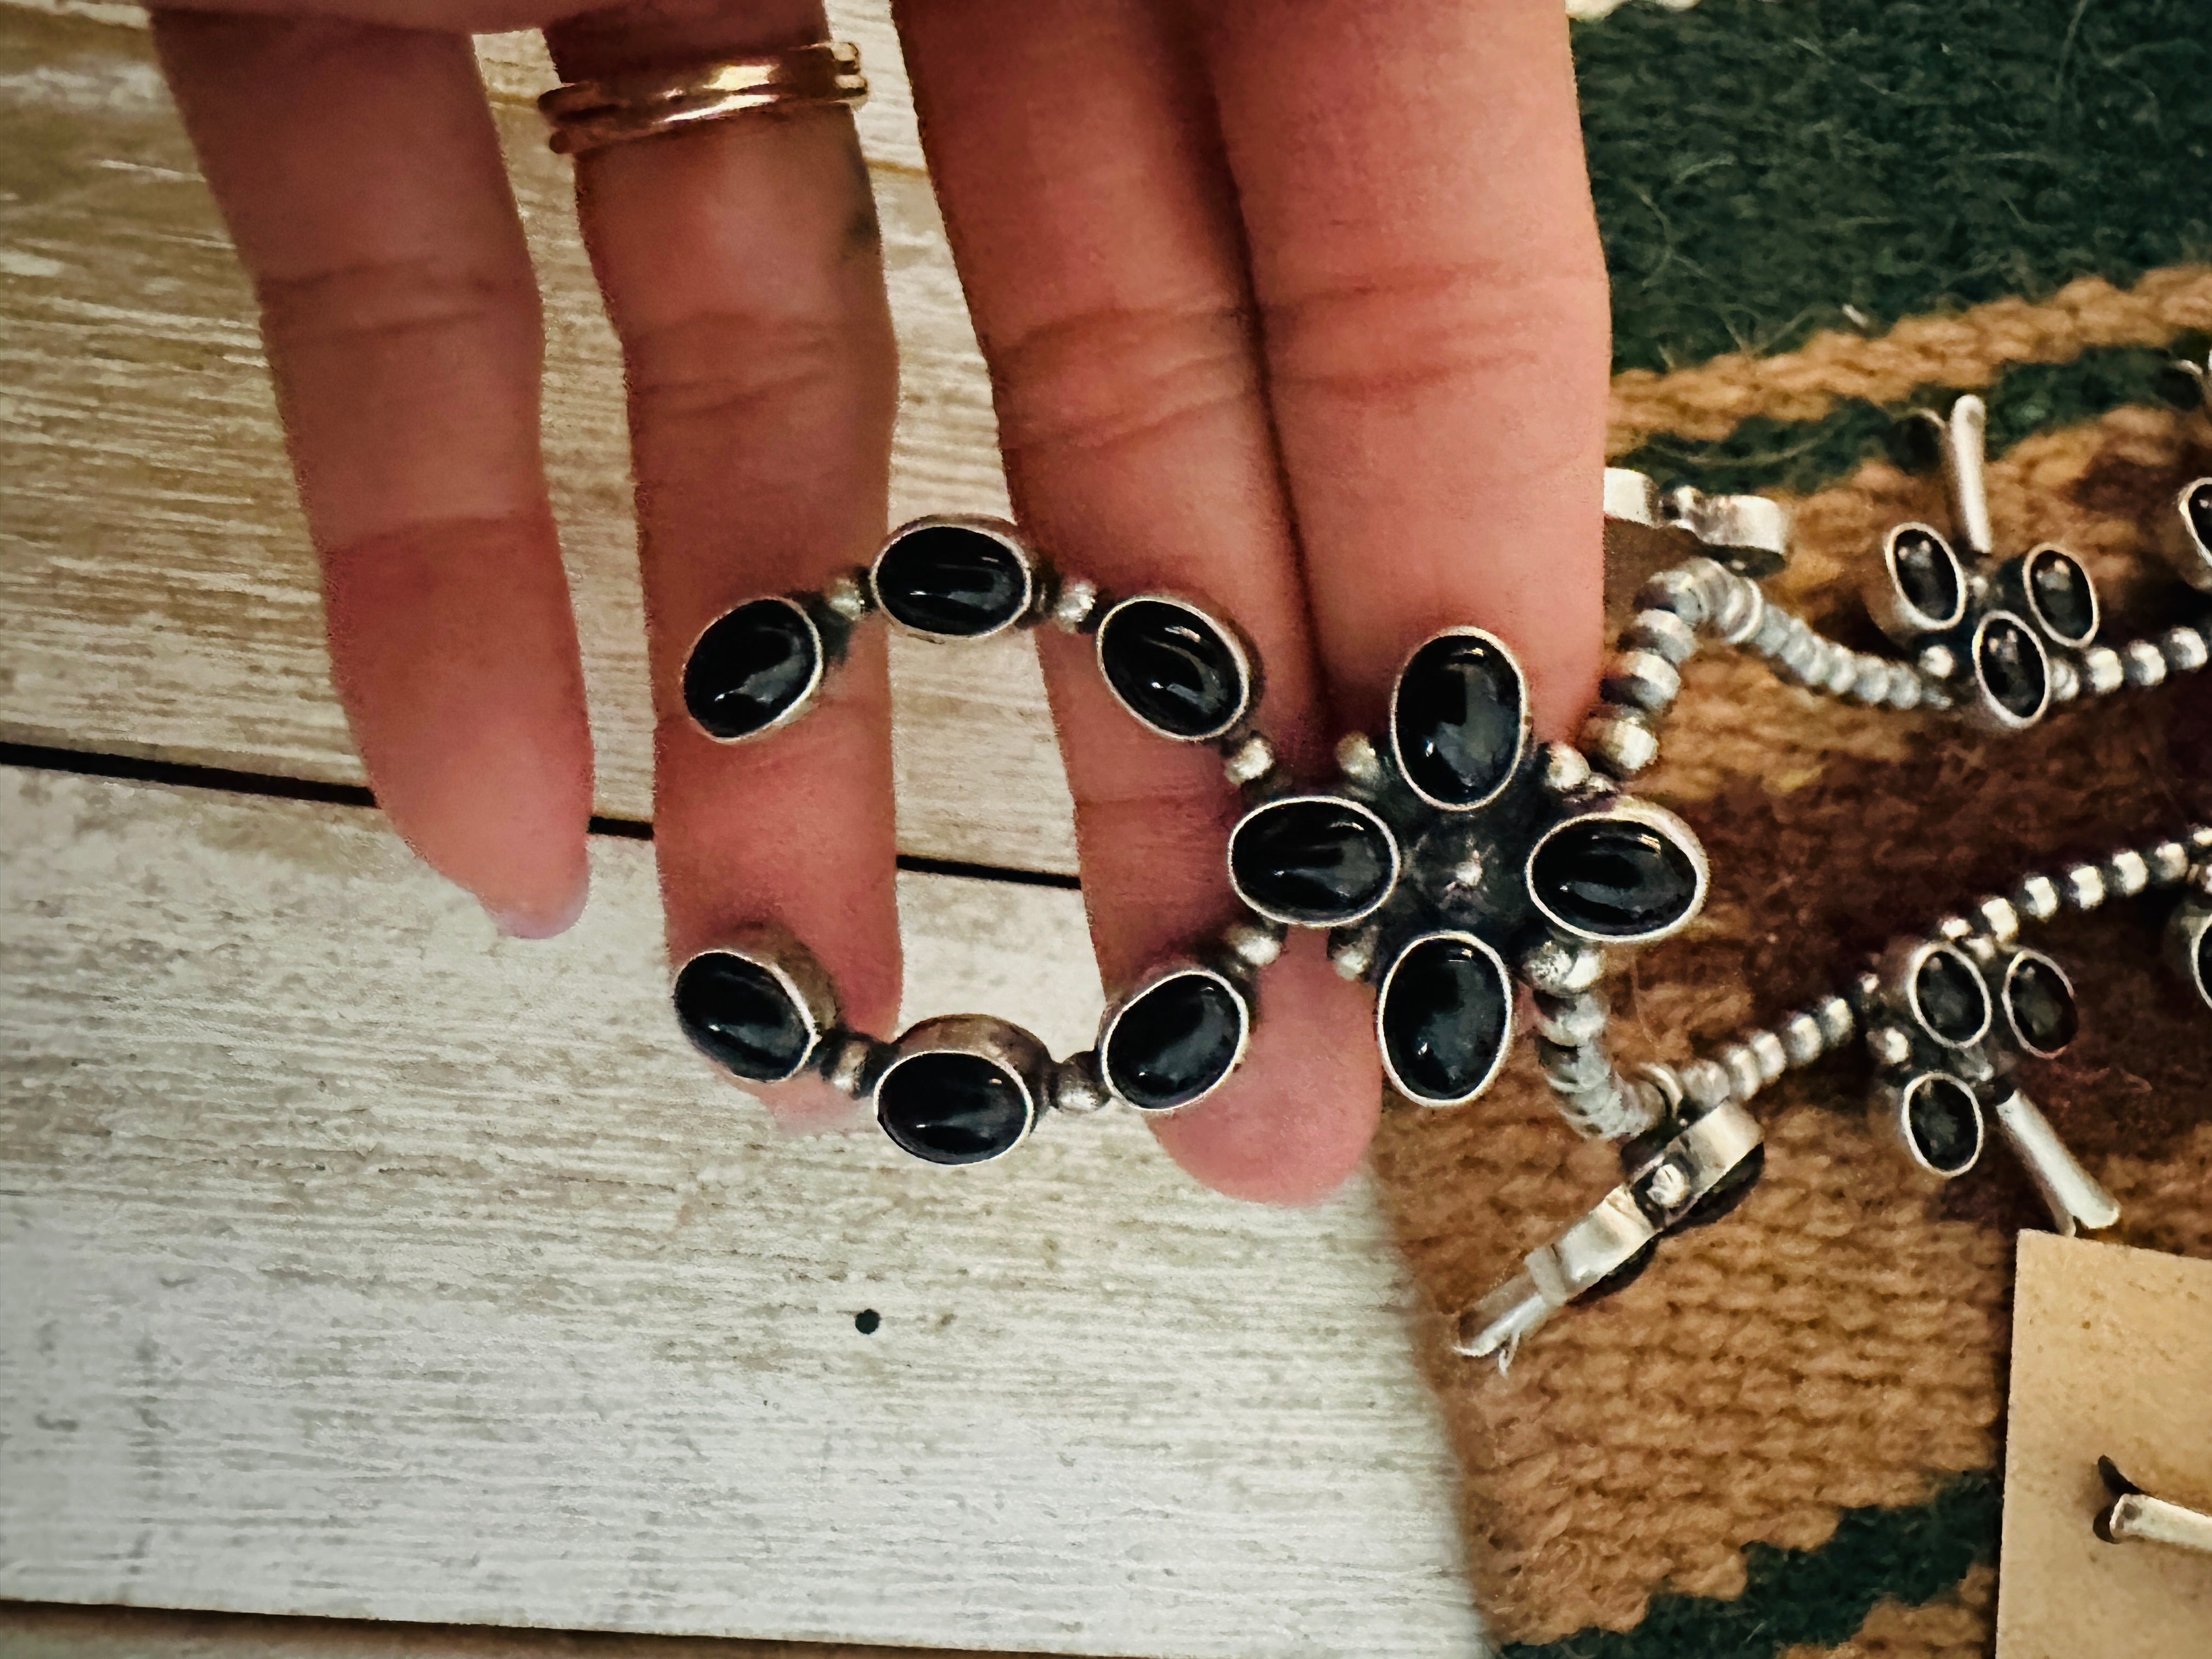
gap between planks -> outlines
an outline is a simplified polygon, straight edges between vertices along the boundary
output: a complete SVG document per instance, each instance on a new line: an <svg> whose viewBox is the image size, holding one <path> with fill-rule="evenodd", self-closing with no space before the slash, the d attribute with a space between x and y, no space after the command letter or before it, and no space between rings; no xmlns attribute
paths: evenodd
<svg viewBox="0 0 2212 1659"><path fill-rule="evenodd" d="M1413 1659L1480 1651L1455 1521L1455 1470L1407 1339L1419 1305L1368 1180L1312 1211L1245 1206L1195 1188L1126 1115L1048 1127L1018 1158L968 1171L920 1170L873 1136L790 1139L685 1051L668 1026L650 850L631 840L594 841L594 900L574 934L546 945L495 940L473 903L422 869L374 815L354 808L0 769L0 815L10 827L0 890L0 1596L422 1621L1211 1659ZM908 951L908 1017L988 1006L1065 1050L1088 1042L1101 1004L1075 893L908 874L899 882Z"/></svg>
<svg viewBox="0 0 2212 1659"><path fill-rule="evenodd" d="M0 372L9 390L0 418L9 489L0 501L0 736L30 744L358 786L363 777L327 678L317 574L295 500L246 285L153 63L145 31L0 1ZM575 227L567 163L546 153L533 112L504 97L494 105L545 301L544 449L579 622L597 755L599 811L611 819L649 818L651 739L619 362ZM1072 810L1031 642L1019 638L949 648L899 637L891 641L899 846L918 858L1067 875L1075 870ZM988 386L927 182L902 164L875 174L902 378L890 515L1007 510ZM892 39L880 4L839 16L866 43ZM495 41L487 46L493 82L527 76Z"/></svg>
<svg viewBox="0 0 2212 1659"><path fill-rule="evenodd" d="M9 1659L1042 1659L1042 1656L817 1644L396 1624L258 1615L216 1614L125 1607L0 1603L0 1651Z"/></svg>

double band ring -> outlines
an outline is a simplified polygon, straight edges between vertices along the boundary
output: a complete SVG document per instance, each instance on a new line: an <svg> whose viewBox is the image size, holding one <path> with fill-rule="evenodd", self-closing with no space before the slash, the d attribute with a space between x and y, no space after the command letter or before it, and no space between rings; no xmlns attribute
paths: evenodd
<svg viewBox="0 0 2212 1659"><path fill-rule="evenodd" d="M869 92L856 46L850 42L820 42L775 53L566 84L539 97L538 108L550 127L550 148L569 156L753 112L781 112L836 106L857 109Z"/></svg>

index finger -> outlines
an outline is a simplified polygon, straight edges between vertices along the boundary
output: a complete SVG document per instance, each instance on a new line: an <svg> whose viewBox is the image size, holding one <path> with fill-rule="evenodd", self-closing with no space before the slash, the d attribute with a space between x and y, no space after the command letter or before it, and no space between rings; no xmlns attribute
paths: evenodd
<svg viewBox="0 0 2212 1659"><path fill-rule="evenodd" d="M1253 0L1207 11L1202 35L1248 240L1268 363L1270 399L1305 559L1316 638L1342 720L1371 726L1406 652L1444 624L1476 623L1510 641L1527 667L1538 726L1561 736L1593 691L1600 658L1602 576L1601 493L1608 353L1607 289L1583 153L1565 15L1554 0L1323 0L1289 13Z"/></svg>

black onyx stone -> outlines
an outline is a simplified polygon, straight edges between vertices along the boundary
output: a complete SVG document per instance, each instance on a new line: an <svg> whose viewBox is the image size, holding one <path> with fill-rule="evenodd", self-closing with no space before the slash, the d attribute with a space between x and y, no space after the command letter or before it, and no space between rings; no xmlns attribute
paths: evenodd
<svg viewBox="0 0 2212 1659"><path fill-rule="evenodd" d="M2212 481L2200 481L2192 489L2187 499L2187 514L2194 535L2201 545L2212 549Z"/></svg>
<svg viewBox="0 0 2212 1659"><path fill-rule="evenodd" d="M1988 617L1980 633L1976 666L1983 686L1997 706L2018 720L2035 718L2046 703L2048 692L2048 669L2043 650L2022 623L2001 611Z"/></svg>
<svg viewBox="0 0 2212 1659"><path fill-rule="evenodd" d="M677 978L672 998L679 1023L692 1042L726 1069L747 1080L766 1083L786 1079L798 1072L812 1044L813 1034L806 1014L767 968L742 957L719 952L699 956L686 964Z"/></svg>
<svg viewBox="0 0 2212 1659"><path fill-rule="evenodd" d="M2006 978L2004 994L2010 1020L2023 1043L2042 1056L2052 1056L2063 1050L2077 1035L2080 1022L2075 998L2062 975L2048 963L2030 957L2018 961Z"/></svg>
<svg viewBox="0 0 2212 1659"><path fill-rule="evenodd" d="M1954 1045L1975 1042L1984 1031L1989 1017L1987 990L1978 972L1959 954L1940 948L1927 954L1913 976L1912 1000L1920 1020L1936 1037Z"/></svg>
<svg viewBox="0 0 2212 1659"><path fill-rule="evenodd" d="M1102 1057L1107 1078L1117 1095L1146 1110L1166 1110L1190 1104L1225 1079L1236 1060L1244 1029L1244 1012L1236 994L1218 980L1207 975L1186 973L1164 979L1126 1006L1114 1024Z"/></svg>
<svg viewBox="0 0 2212 1659"><path fill-rule="evenodd" d="M1217 734L1232 724L1243 709L1249 690L1237 650L1211 622L1184 606L1155 599L1139 599L1115 608L1100 630L1099 650L1103 670L1116 692L1141 720L1170 736L1195 739Z"/></svg>
<svg viewBox="0 0 2212 1659"><path fill-rule="evenodd" d="M1946 1076L1927 1078L1911 1091L1907 1107L1907 1129L1921 1158L1933 1169L1947 1176L1959 1175L1972 1165L1979 1152L1979 1109L1966 1086Z"/></svg>
<svg viewBox="0 0 2212 1659"><path fill-rule="evenodd" d="M878 601L894 620L925 633L972 638L1003 628L1021 614L1030 599L1030 585L1023 561L1014 551L993 536L958 526L930 526L909 532L886 546L873 569Z"/></svg>
<svg viewBox="0 0 2212 1659"><path fill-rule="evenodd" d="M1580 933L1611 939L1632 939L1661 933L1686 919L1697 900L1697 872L1689 852L1669 836L1648 823L1629 819L1594 818L1571 822L1554 832L1539 847L1531 870L1532 895L1553 918Z"/></svg>
<svg viewBox="0 0 2212 1659"><path fill-rule="evenodd" d="M1401 765L1417 790L1447 806L1467 807L1486 799L1504 784L1518 759L1522 744L1525 703L1522 677L1512 661L1498 646L1471 636L1448 635L1429 641L1414 653L1400 677L1394 714L1394 737Z"/></svg>
<svg viewBox="0 0 2212 1659"><path fill-rule="evenodd" d="M1897 581L1904 599L1924 617L1939 624L1951 622L1957 613L1962 596L1961 574L1954 556L1942 539L1924 530L1909 529L1898 533L1893 544Z"/></svg>
<svg viewBox="0 0 2212 1659"><path fill-rule="evenodd" d="M751 601L728 612L711 624L696 642L684 672L683 695L688 713L710 735L726 740L747 737L771 726L805 695L821 669L818 638L811 623L791 602L772 598Z"/></svg>
<svg viewBox="0 0 2212 1659"><path fill-rule="evenodd" d="M875 1101L878 1121L894 1142L912 1155L938 1164L956 1165L981 1162L1000 1156L1020 1141L1028 1127L1029 1108L1022 1085L997 1063L978 1055L949 1051L915 1054L894 1066L878 1085Z"/></svg>
<svg viewBox="0 0 2212 1659"><path fill-rule="evenodd" d="M2028 568L2028 585L2042 618L2057 638L2069 645L2085 645L2095 631L2097 611L2091 580L2081 565L2067 554L2051 548L2032 556Z"/></svg>
<svg viewBox="0 0 2212 1659"><path fill-rule="evenodd" d="M1291 799L1260 808L1241 823L1231 837L1228 857L1237 885L1255 907L1278 918L1312 927L1350 921L1365 914L1387 896L1395 877L1394 848L1389 831L1376 817L1347 803L1324 799Z"/></svg>
<svg viewBox="0 0 2212 1659"><path fill-rule="evenodd" d="M1379 1015L1379 1030L1392 1070L1409 1096L1420 1100L1451 1103L1470 1097L1489 1079L1507 1036L1511 994L1494 957L1462 939L1438 936L1417 942L1401 956L1388 979Z"/></svg>

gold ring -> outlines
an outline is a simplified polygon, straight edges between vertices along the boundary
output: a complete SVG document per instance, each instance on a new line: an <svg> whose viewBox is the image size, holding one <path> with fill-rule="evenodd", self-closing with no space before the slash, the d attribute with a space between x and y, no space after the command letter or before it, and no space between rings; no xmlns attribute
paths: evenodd
<svg viewBox="0 0 2212 1659"><path fill-rule="evenodd" d="M869 91L856 46L849 42L819 42L776 53L566 84L540 96L538 106L552 130L548 143L556 153L572 155L756 111L784 111L836 106L857 109Z"/></svg>

